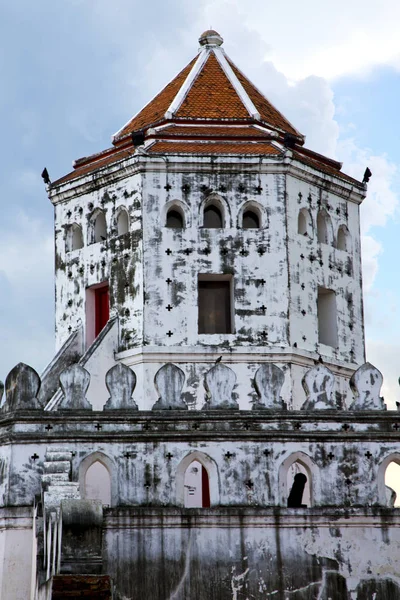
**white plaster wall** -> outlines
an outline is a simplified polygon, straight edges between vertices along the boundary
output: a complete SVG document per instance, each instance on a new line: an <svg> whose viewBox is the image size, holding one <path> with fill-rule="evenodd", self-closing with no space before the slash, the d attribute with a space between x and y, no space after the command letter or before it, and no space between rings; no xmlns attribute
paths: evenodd
<svg viewBox="0 0 400 600"><path fill-rule="evenodd" d="M273 345L287 345L288 276L286 264L284 190L284 177L279 175L237 174L233 176L216 175L213 179L209 174L197 173L194 165L192 174L178 173L168 174L169 191L165 193L166 174L157 172L146 174L143 191L144 268L145 288L145 340L151 345L220 347L266 345L260 334L267 326L269 343ZM197 281L199 274L232 274L234 279L234 332L229 335L198 335ZM226 227L222 229L202 229L202 204L208 195L202 191L204 185L218 193L225 210ZM175 199L185 202L190 216L190 226L179 231L164 227L164 205ZM261 208L263 226L257 230L245 230L237 226L239 214L244 203L250 201L257 202ZM264 189L259 195L254 190L260 184ZM190 192L184 193L181 188L190 184ZM261 257L256 250L261 247L266 251ZM228 248L228 255L221 254L221 248ZM206 247L210 248L210 255L203 254ZM218 192L222 185L226 188L226 192ZM242 184L246 192L237 191ZM264 285L259 284L260 279L267 281ZM170 312L166 308L169 304L173 306ZM259 308L263 305L267 307L265 312ZM168 338L167 331L172 331L173 335ZM239 254L243 248L247 256ZM165 283L168 278L172 280L172 284Z"/></svg>
<svg viewBox="0 0 400 600"><path fill-rule="evenodd" d="M110 286L110 311L119 314L123 337L128 336L132 345L138 344L142 336L142 326L141 322L143 308L141 286L141 180L139 175L134 175L124 180L101 186L93 191L55 204L55 233L56 255L55 281L56 295L56 345L59 349L72 331L81 323L85 324L85 291L87 287L107 281ZM104 209L107 226L107 240L88 245L88 232L90 228L90 217L96 209ZM67 253L65 243L68 227L76 222L83 228L84 248ZM130 220L130 233L117 236L117 219L120 207L126 207Z"/></svg>
<svg viewBox="0 0 400 600"><path fill-rule="evenodd" d="M82 361L82 365L88 370L91 376L90 383L86 397L92 405L94 410L103 410L103 406L109 398L109 394L105 384L105 377L108 370L116 364L114 356L118 348L118 323L116 320L113 325L104 338L99 346L91 354L86 361Z"/></svg>
<svg viewBox="0 0 400 600"><path fill-rule="evenodd" d="M334 358L351 363L361 364L365 359L361 277L361 253L359 233L359 206L355 203L319 187L288 175L287 184L288 256L290 267L290 329L291 343L310 351L314 351L328 358ZM317 295L319 286L334 290L336 294L338 337L338 347L334 348L318 343ZM316 224L318 211L326 207L331 220L334 237L332 245L318 242ZM313 236L305 236L298 233L298 213L303 207L309 210L313 224ZM335 249L338 229L341 224L346 224L350 233L350 247L349 251Z"/></svg>
<svg viewBox="0 0 400 600"><path fill-rule="evenodd" d="M32 530L27 522L19 527L17 523L10 524L11 518L5 527L5 523L0 529L0 598L6 600L27 600L31 597L32 575ZM1 517L7 519L7 510L3 508Z"/></svg>

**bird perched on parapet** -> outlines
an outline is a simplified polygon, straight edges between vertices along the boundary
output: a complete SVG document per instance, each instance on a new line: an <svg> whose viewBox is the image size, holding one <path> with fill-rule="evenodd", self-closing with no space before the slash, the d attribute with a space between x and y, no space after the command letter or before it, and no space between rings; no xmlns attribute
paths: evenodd
<svg viewBox="0 0 400 600"><path fill-rule="evenodd" d="M215 362L215 364L217 364L221 362L222 360L222 356L221 356L217 358Z"/></svg>
<svg viewBox="0 0 400 600"><path fill-rule="evenodd" d="M396 401L397 412L398 411L400 411L400 402Z"/></svg>
<svg viewBox="0 0 400 600"><path fill-rule="evenodd" d="M41 174L41 176L43 179L45 184L48 185L51 183L51 182L47 168L44 168Z"/></svg>
<svg viewBox="0 0 400 600"><path fill-rule="evenodd" d="M324 362L321 355L319 355L318 360L314 360L314 363L315 365L324 364Z"/></svg>
<svg viewBox="0 0 400 600"><path fill-rule="evenodd" d="M362 183L368 183L370 178L372 175L372 173L368 167L367 167L365 171Z"/></svg>
<svg viewBox="0 0 400 600"><path fill-rule="evenodd" d="M105 241L106 239L106 237L101 235L100 237L102 241Z"/></svg>

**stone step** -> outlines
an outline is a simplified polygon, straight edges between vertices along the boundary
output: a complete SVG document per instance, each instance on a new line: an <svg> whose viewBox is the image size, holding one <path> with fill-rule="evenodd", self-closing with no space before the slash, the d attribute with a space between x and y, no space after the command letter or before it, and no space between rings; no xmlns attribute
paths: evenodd
<svg viewBox="0 0 400 600"><path fill-rule="evenodd" d="M46 452L46 460L50 462L59 461L71 461L73 453L70 451L66 449L53 449L49 450L49 448Z"/></svg>
<svg viewBox="0 0 400 600"><path fill-rule="evenodd" d="M71 469L71 463L68 461L60 461L54 462L50 461L46 461L45 463L44 461L44 467L45 473L59 473L63 472L65 473L69 473Z"/></svg>
<svg viewBox="0 0 400 600"><path fill-rule="evenodd" d="M56 485L60 483L66 482L70 483L69 478L69 473L66 473L62 472L60 473L46 473L42 475L42 482L47 483L51 485Z"/></svg>

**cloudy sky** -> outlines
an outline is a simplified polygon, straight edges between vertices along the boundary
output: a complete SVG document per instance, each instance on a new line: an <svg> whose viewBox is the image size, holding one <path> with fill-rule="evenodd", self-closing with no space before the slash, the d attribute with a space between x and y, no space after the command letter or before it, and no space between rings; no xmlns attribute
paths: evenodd
<svg viewBox="0 0 400 600"><path fill-rule="evenodd" d="M0 236L0 380L20 360L41 371L53 354L53 278L52 209L39 174L46 165L53 180L70 171L72 160L109 147L111 136L197 53L199 33L211 26L223 34L225 51L307 138L308 147L344 162L343 170L360 179L367 165L374 172L362 210L367 358L385 373L385 400L392 405L400 396L397 380L400 372L397 356L400 346L400 292L396 274L400 243L399 228L400 161L398 108L400 93L400 44L398 33L400 10L399 0L336 0L335 4L311 0L268 3L263 0L179 0L140 2L136 0L49 0L8 2L0 0L0 109L3 138L1 150L1 186L2 226Z"/></svg>

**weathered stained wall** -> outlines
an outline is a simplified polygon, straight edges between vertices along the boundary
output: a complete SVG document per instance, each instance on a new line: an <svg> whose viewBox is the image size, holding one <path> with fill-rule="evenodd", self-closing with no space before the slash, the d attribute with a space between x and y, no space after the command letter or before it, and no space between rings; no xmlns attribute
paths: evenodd
<svg viewBox="0 0 400 600"><path fill-rule="evenodd" d="M287 182L288 257L290 275L290 343L319 354L351 363L360 363L365 359L361 269L361 253L359 227L359 205L331 191L329 183L317 185L289 176ZM338 339L337 349L318 342L317 294L318 286L336 291ZM328 226L330 239L328 243L319 242L317 232L317 216L320 211L325 211L330 222ZM312 221L306 236L298 233L298 216L301 209L306 209ZM337 249L337 242L339 227L345 225L348 230L348 250Z"/></svg>
<svg viewBox="0 0 400 600"><path fill-rule="evenodd" d="M98 180L82 179L75 188L70 184L52 192L56 215L56 323L58 344L62 343L74 327L85 322L85 290L89 286L109 281L111 313L119 317L118 359L133 367L137 376L135 400L140 409L150 409L156 400L153 382L154 374L164 362L178 363L185 374L185 400L190 408L201 408L204 402L203 378L209 364L221 355L237 374L235 393L242 409L251 408L255 395L250 382L260 364L272 360L287 373L281 395L288 406L299 409L305 400L301 379L318 355L322 355L336 376L334 393L339 407L351 404L348 380L356 366L364 360L364 350L358 204L362 198L360 192L327 176L320 176L304 165L294 167L289 159L237 157L190 158L178 157L168 160L141 154L124 162L127 168L102 173ZM231 334L198 334L198 275L220 274L233 276L234 329ZM336 291L338 348L318 343L317 289L319 285ZM211 199L219 203L224 214L224 229L206 229L201 226L204 207ZM99 209L104 209L107 223L107 240L89 245L91 216ZM86 243L83 249L66 252L67 229L75 222L82 226ZM328 245L317 240L317 213L324 208L331 222L331 239ZM183 230L165 227L167 210L178 205L186 218ZM243 229L240 224L245 207L258 211L261 222L260 229ZM130 219L130 233L117 236L116 219L121 206L127 208ZM308 236L298 234L298 213L305 208L310 212L311 230ZM339 225L346 225L350 233L348 250L336 249ZM113 350L105 359L110 364L114 358Z"/></svg>
<svg viewBox="0 0 400 600"><path fill-rule="evenodd" d="M128 339L130 347L142 343L142 325L143 303L142 278L141 176L134 176L103 186L94 184L85 193L73 195L66 200L55 204L55 231L56 259L55 268L56 344L59 349L74 329L81 325L86 329L86 316L85 312L86 288L107 281L110 286L110 306L113 314L119 317L121 329L121 349L124 349ZM91 243L92 218L100 208L104 213L107 227L106 239L95 243ZM84 243L83 249L68 251L67 243L69 228L75 223L82 227ZM117 236L117 223L118 211L122 208L126 208L130 221L130 232Z"/></svg>
<svg viewBox="0 0 400 600"><path fill-rule="evenodd" d="M183 512L152 509L128 510L116 509L107 511L105 522L105 538L104 559L107 570L116 581L115 600L147 598L158 600L185 600L190 597L199 600L236 600L250 598L257 600L389 600L400 597L399 556L393 549L399 547L399 528L392 526L399 517L387 517L384 512L363 510L328 512L283 510L265 511L246 509L235 511L221 509L212 511L191 509Z"/></svg>
<svg viewBox="0 0 400 600"><path fill-rule="evenodd" d="M398 436L392 424L393 415L374 413L375 424L354 413L343 415L324 414L318 417L296 412L289 414L262 416L251 413L215 414L210 411L197 415L181 412L177 420L168 415L144 414L133 416L123 410L120 415L93 413L85 416L82 410L68 415L55 414L39 421L30 418L14 422L11 430L20 443L13 446L13 460L11 465L5 459L9 444L3 443L1 450L1 463L6 465L3 477L6 492L1 506L30 506L41 496L43 476L47 468L59 478L70 472L70 482L82 482L87 468L97 459L107 466L111 479L112 505L182 505L183 474L180 464L195 451L207 459L212 495L212 504L228 506L241 505L286 506L288 494L287 473L291 463L298 459L307 467L312 490L312 505L317 506L388 506L384 484L385 469L390 459L398 461ZM62 461L49 467L46 456L54 447L56 453L60 447L69 449L71 463Z"/></svg>

